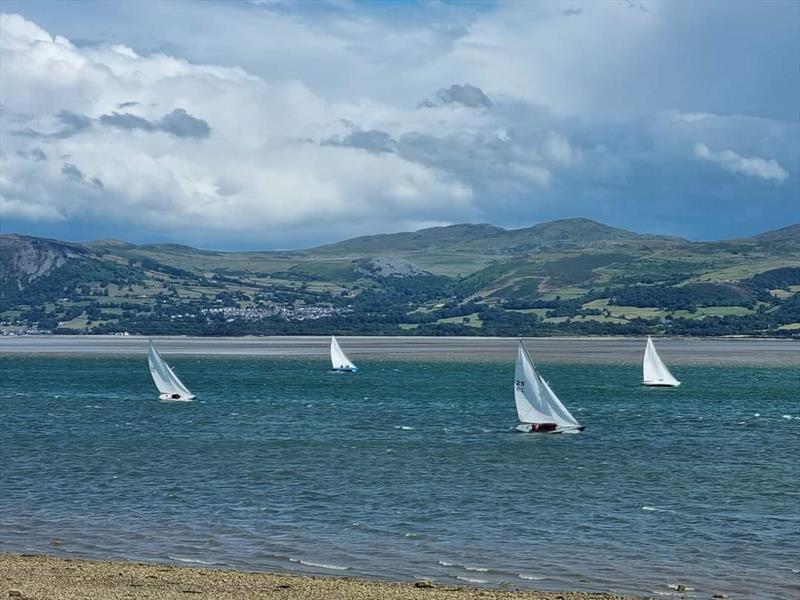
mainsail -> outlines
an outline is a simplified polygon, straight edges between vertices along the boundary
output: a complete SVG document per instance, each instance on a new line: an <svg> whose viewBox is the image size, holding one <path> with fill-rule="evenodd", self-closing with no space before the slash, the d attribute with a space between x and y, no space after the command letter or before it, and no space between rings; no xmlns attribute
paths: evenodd
<svg viewBox="0 0 800 600"><path fill-rule="evenodd" d="M164 360L151 339L148 354L149 369L154 382L159 391L162 395L173 396L178 395L180 399L191 399L195 397L183 384Z"/></svg>
<svg viewBox="0 0 800 600"><path fill-rule="evenodd" d="M542 423L556 423L559 427L574 428L579 428L580 425L564 406L546 382L538 373L523 343L520 339L518 346L518 352L515 370L515 383L514 387L516 408L520 422L525 424Z"/></svg>
<svg viewBox="0 0 800 600"><path fill-rule="evenodd" d="M342 350L334 336L331 336L331 344L330 351L332 367L335 370L347 370L352 371L357 370L355 366L349 359Z"/></svg>
<svg viewBox="0 0 800 600"><path fill-rule="evenodd" d="M670 372L660 358L655 348L650 336L648 336L643 359L643 385L678 387L680 383Z"/></svg>

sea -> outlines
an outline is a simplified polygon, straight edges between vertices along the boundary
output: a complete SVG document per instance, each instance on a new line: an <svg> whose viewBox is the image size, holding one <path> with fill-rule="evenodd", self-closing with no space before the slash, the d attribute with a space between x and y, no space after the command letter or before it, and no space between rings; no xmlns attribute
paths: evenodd
<svg viewBox="0 0 800 600"><path fill-rule="evenodd" d="M684 384L674 389L641 387L638 365L540 363L539 370L586 430L578 435L514 434L513 362L359 361L359 373L330 373L328 362L314 358L228 357L177 357L168 359L197 398L191 402L159 402L143 357L8 356L0 357L0 551L398 580L428 579L448 585L600 591L663 597L707 598L718 593L735 598L796 599L800 591L800 367L676 366L672 371Z"/></svg>

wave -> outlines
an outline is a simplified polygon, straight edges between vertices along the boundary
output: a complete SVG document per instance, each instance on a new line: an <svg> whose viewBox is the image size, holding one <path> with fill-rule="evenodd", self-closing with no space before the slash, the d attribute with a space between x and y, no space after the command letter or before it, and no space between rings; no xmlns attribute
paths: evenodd
<svg viewBox="0 0 800 600"><path fill-rule="evenodd" d="M441 560L436 562L443 567L453 567L462 569L466 571L475 572L481 572L483 573L492 571L491 569L483 567L478 567L459 564Z"/></svg>
<svg viewBox="0 0 800 600"><path fill-rule="evenodd" d="M214 565L214 562L204 561L199 559L195 559L168 555L169 559L184 563L196 564L207 565Z"/></svg>
<svg viewBox="0 0 800 600"><path fill-rule="evenodd" d="M393 428L405 431L412 431L416 428L408 426L401 426L397 425Z"/></svg>
<svg viewBox="0 0 800 600"><path fill-rule="evenodd" d="M300 559L293 558L289 558L289 561L300 564L306 566L316 568L321 568L331 570L336 570L341 571L348 570L349 567L337 565L321 563L317 563Z"/></svg>
<svg viewBox="0 0 800 600"><path fill-rule="evenodd" d="M470 583L480 584L484 584L488 583L488 580L469 578L468 577L456 576L456 579Z"/></svg>
<svg viewBox="0 0 800 600"><path fill-rule="evenodd" d="M524 580L529 580L536 581L545 579L545 577L537 576L535 576L527 574L519 573L521 574L517 574L517 577Z"/></svg>
<svg viewBox="0 0 800 600"><path fill-rule="evenodd" d="M641 507L641 510L651 512L657 512L672 513L676 512L673 510L660 508L653 506L645 505Z"/></svg>

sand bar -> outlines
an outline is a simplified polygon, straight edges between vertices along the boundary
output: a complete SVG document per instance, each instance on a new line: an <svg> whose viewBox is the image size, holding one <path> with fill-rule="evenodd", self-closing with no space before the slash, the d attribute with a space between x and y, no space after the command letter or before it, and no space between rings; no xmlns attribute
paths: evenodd
<svg viewBox="0 0 800 600"><path fill-rule="evenodd" d="M338 340L352 358L407 360L485 360L514 361L516 338L476 337L436 337L342 336ZM708 364L794 366L800 365L800 340L743 338L656 338L656 344L662 358L672 364ZM270 357L328 357L329 336L275 336L268 337L153 337L165 354L182 355L259 356ZM549 337L545 338L526 338L529 349L538 362L640 363L645 339L620 337ZM0 338L0 354L105 355L133 355L146 353L148 338L139 336L25 336Z"/></svg>
<svg viewBox="0 0 800 600"><path fill-rule="evenodd" d="M80 600L95 598L107 600L132 599L184 600L188 598L229 600L272 599L301 600L461 600L625 600L633 597L581 592L543 592L449 587L437 584L432 587L417 587L418 583L395 583L370 580L217 570L126 562L108 562L61 558L39 555L0 554L0 597L43 600Z"/></svg>

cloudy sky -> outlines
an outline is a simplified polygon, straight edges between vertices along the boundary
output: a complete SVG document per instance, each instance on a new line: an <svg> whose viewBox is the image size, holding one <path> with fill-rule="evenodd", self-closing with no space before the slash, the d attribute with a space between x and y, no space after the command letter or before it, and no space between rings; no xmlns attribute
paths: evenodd
<svg viewBox="0 0 800 600"><path fill-rule="evenodd" d="M663 2L656 0L517 2L290 2L285 0L133 2L3 1L0 47L0 230L76 240L116 237L136 242L173 241L213 248L297 248L364 234L463 222L486 222L517 228L552 219L582 216L634 230L710 239L744 236L800 221L800 2Z"/></svg>

